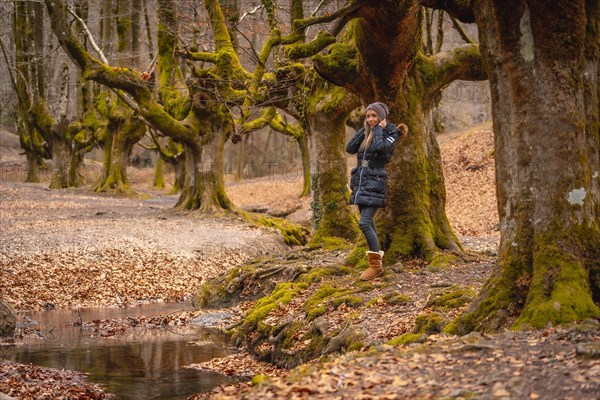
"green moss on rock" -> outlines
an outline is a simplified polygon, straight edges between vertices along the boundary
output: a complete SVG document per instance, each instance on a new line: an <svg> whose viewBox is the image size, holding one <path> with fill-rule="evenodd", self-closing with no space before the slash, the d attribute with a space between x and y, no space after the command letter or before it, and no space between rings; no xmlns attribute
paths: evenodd
<svg viewBox="0 0 600 400"><path fill-rule="evenodd" d="M397 292L393 291L393 292L386 293L383 297L383 298L387 303L397 305L399 305L404 304L412 300L409 297Z"/></svg>
<svg viewBox="0 0 600 400"><path fill-rule="evenodd" d="M460 286L455 286L432 293L431 297L425 307L434 307L443 311L451 310L459 308L473 301L476 297L476 293L472 288Z"/></svg>

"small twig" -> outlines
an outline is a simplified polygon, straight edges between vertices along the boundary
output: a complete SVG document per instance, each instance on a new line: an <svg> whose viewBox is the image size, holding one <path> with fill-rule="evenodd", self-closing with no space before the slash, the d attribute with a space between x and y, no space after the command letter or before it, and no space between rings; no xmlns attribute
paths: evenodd
<svg viewBox="0 0 600 400"><path fill-rule="evenodd" d="M68 8L69 13L75 17L82 26L82 27L88 38L93 49L97 52L103 63L109 66L109 62L103 53L96 43L93 37L86 24L73 10L70 5Z"/></svg>
<svg viewBox="0 0 600 400"><path fill-rule="evenodd" d="M238 24L244 20L247 16L255 14L257 11L264 7L264 5L262 4L260 4L253 9L253 10L245 12L239 19L238 22Z"/></svg>

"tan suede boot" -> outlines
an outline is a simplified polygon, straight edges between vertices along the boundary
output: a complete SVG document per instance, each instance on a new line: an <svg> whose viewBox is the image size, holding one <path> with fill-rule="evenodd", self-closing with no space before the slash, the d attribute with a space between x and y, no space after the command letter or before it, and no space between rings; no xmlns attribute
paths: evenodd
<svg viewBox="0 0 600 400"><path fill-rule="evenodd" d="M369 267L361 274L360 279L365 281L374 279L382 275L383 273L382 263L382 259L384 252L382 251L377 252L367 251L367 256L369 264Z"/></svg>

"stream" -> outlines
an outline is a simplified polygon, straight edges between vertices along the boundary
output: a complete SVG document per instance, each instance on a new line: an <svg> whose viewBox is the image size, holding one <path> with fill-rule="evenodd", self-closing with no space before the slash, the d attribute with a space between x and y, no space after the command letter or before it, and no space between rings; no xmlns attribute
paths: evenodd
<svg viewBox="0 0 600 400"><path fill-rule="evenodd" d="M116 335L112 338L95 337L92 332L73 325L72 323L117 318L160 315L191 308L187 303L167 304L163 303L124 308L91 308L75 310L59 310L19 313L17 322L36 330L38 336L15 340L15 346L0 346L0 357L17 363L72 370L86 373L90 382L101 384L106 391L115 395L117 399L183 399L195 393L205 392L220 384L231 383L233 378L220 374L186 368L183 366L233 354L236 350L227 346L225 337L217 331L197 326L155 328L137 327L123 335Z"/></svg>

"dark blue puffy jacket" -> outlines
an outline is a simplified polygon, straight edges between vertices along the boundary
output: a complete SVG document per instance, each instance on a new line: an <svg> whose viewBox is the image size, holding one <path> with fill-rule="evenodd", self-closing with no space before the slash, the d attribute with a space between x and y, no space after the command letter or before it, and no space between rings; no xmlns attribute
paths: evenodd
<svg viewBox="0 0 600 400"><path fill-rule="evenodd" d="M346 151L351 154L357 154L357 166L351 170L350 183L351 192L350 203L363 206L384 207L386 203L387 193L387 172L385 169L385 165L391 158L392 153L400 136L395 125L388 123L386 127L382 128L378 125L373 128L374 137L368 148L364 151L359 152L359 148L365 137L365 130L363 126L348 143L346 147Z"/></svg>

